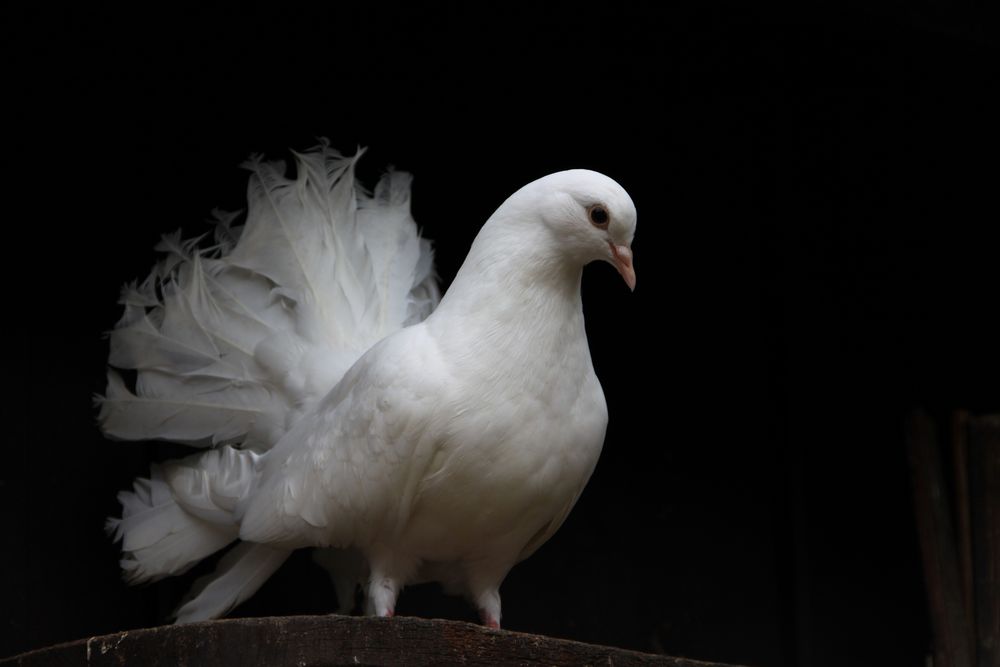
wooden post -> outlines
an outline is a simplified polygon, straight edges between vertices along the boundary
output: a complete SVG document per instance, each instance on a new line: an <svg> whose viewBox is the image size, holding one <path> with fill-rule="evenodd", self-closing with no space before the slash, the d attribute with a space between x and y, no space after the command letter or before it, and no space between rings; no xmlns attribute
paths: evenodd
<svg viewBox="0 0 1000 667"><path fill-rule="evenodd" d="M958 551L962 590L962 595L966 616L970 621L975 618L974 611L973 558L968 456L968 444L970 413L964 410L956 410L952 416L952 433L951 438Z"/></svg>
<svg viewBox="0 0 1000 667"><path fill-rule="evenodd" d="M978 667L998 667L1000 663L1000 416L995 415L971 419L969 425L969 468L973 547L973 571L976 625L975 630Z"/></svg>
<svg viewBox="0 0 1000 667"><path fill-rule="evenodd" d="M948 501L935 425L926 414L918 412L911 415L906 421L906 438L912 478L917 525L922 553L934 642L934 667L973 667L971 622L967 615L961 592L958 551L955 542L955 534Z"/></svg>

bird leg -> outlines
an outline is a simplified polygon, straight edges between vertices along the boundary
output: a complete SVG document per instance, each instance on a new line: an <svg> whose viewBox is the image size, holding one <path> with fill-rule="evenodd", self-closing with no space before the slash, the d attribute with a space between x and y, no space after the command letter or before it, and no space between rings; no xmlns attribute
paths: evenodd
<svg viewBox="0 0 1000 667"><path fill-rule="evenodd" d="M382 617L393 617L395 605L399 590L399 585L397 580L391 577L373 573L368 589L367 612Z"/></svg>
<svg viewBox="0 0 1000 667"><path fill-rule="evenodd" d="M499 593L499 587L516 558L507 553L497 551L492 558L473 561L466 564L468 598L478 609L483 625L493 629L499 629L501 618L501 601Z"/></svg>
<svg viewBox="0 0 1000 667"><path fill-rule="evenodd" d="M476 596L476 603L478 607L481 620L484 626L494 629L500 629L501 607L500 596L496 588L484 592Z"/></svg>
<svg viewBox="0 0 1000 667"><path fill-rule="evenodd" d="M375 552L368 556L370 576L367 589L368 597L366 605L366 613L384 617L390 617L394 616L397 597L404 583L412 580L418 564L416 560L401 557L397 554L382 552Z"/></svg>

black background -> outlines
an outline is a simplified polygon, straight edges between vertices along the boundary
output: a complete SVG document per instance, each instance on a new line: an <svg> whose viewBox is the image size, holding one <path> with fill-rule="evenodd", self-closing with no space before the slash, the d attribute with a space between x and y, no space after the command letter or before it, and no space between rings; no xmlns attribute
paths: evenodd
<svg viewBox="0 0 1000 667"><path fill-rule="evenodd" d="M114 494L168 449L104 441L95 428L90 396L103 390L107 331L117 319L120 284L147 274L159 235L177 229L200 234L212 207L241 208L246 176L236 165L254 151L279 159L324 135L343 150L369 145L360 173L370 184L389 163L414 173L413 215L436 246L441 284L448 285L483 220L518 186L552 171L580 166L604 171L628 188L639 210L635 294L604 264L587 269L584 299L592 352L612 417L602 461L576 509L554 540L510 574L502 590L507 628L645 650L758 665L921 665L930 639L901 430L902 415L917 405L942 418L953 407L1000 411L1000 328L993 321L1000 279L993 148L996 47L973 3L830 3L801 7L694 2L588 7L564 1L533 6L332 4L323 10L273 6L232 10L20 9L7 18L9 140L17 150L5 213L8 308L4 331L14 399L6 401L8 436L0 489L4 525L0 655L109 631L160 624L183 592L188 580L129 590L118 578L116 548L102 535L103 518L117 511ZM329 613L334 592L304 553L293 558L237 615ZM405 591L398 613L473 620L472 611L428 586Z"/></svg>

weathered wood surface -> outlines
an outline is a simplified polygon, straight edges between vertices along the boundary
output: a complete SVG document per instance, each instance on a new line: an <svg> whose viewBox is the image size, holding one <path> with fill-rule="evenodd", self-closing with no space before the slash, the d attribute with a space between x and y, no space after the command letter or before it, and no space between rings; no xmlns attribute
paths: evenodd
<svg viewBox="0 0 1000 667"><path fill-rule="evenodd" d="M962 595L959 559L951 510L944 475L936 426L928 416L919 412L911 415L906 422L906 440L913 484L914 501L919 539L922 552L930 615L935 644L934 665L941 667L973 667L972 619L968 618Z"/></svg>
<svg viewBox="0 0 1000 667"><path fill-rule="evenodd" d="M953 484L950 500L935 424L923 413L915 413L907 420L907 442L912 475L917 524L923 558L934 641L934 663L943 667L1000 667L1000 415L972 416L963 410L953 414L951 443Z"/></svg>
<svg viewBox="0 0 1000 667"><path fill-rule="evenodd" d="M401 617L390 619L328 615L232 619L128 631L61 644L0 660L0 667L143 665L195 666L210 665L290 665L301 666L410 665L417 666L444 665L572 665L694 667L710 667L716 663L661 656L522 633L492 630L462 622Z"/></svg>
<svg viewBox="0 0 1000 667"><path fill-rule="evenodd" d="M969 438L969 461L972 516L972 528L974 536L974 566L976 634L976 647L979 667L997 667L1000 663L1000 414L971 420Z"/></svg>

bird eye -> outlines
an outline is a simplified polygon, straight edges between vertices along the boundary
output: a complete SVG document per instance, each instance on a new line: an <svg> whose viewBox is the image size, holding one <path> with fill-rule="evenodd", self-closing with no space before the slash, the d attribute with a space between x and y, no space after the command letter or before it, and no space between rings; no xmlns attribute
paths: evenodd
<svg viewBox="0 0 1000 667"><path fill-rule="evenodd" d="M607 228L610 217L606 208L598 203L588 208L588 215L592 224L599 228Z"/></svg>

